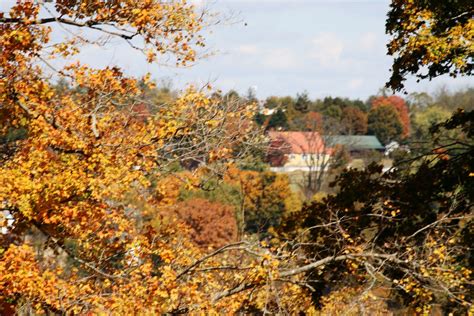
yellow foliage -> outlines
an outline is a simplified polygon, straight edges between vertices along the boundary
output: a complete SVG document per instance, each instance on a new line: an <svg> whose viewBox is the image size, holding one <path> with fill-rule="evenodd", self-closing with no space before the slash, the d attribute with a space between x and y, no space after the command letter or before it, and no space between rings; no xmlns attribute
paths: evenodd
<svg viewBox="0 0 474 316"><path fill-rule="evenodd" d="M203 45L199 32L203 25L202 16L194 12L195 7L184 1L58 1L54 3L56 21L40 17L41 1L17 1L0 25L0 70L0 124L2 134L12 128L25 128L26 136L14 143L15 149L0 164L0 206L14 220L7 234L1 234L0 275L0 300L29 305L36 312L74 314L162 314L178 311L201 314L234 313L243 303L245 295L241 292L213 303L213 296L235 280L234 270L178 275L204 255L186 237L186 228L173 222L150 225L148 218L154 216L155 207L175 203L181 185L193 185L193 176L186 174L164 175L163 171L170 164L196 160L226 164L235 147L248 137L254 109L243 104L225 108L202 92L191 87L170 104L143 104L142 94L153 85L141 79L128 77L117 67L94 69L77 62L58 70L58 76L67 78L71 88L57 92L38 64L47 58L66 57L80 52L82 43L104 44L93 39L87 40L78 35L57 43L50 43L51 22L67 23L69 27L86 28L130 41L139 36L144 46L139 47L150 61L161 55L171 54L179 65L188 64L196 59L196 48ZM255 265L238 278L258 283L260 265ZM32 235L48 251L43 260L28 241ZM223 266L220 257L206 262L212 266ZM148 112L137 109L149 106ZM117 27L115 31L109 31L112 24Z"/></svg>

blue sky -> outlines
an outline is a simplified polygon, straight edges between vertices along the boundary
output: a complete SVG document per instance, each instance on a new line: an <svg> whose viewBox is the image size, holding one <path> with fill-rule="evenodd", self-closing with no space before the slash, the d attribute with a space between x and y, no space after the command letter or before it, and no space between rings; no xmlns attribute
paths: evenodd
<svg viewBox="0 0 474 316"><path fill-rule="evenodd" d="M208 79L215 80L217 86L244 92L250 87L255 87L259 97L265 97L269 95L294 95L305 90L314 98L329 95L355 97L364 99L378 91L388 79L392 58L386 55L386 48L389 38L385 33L385 21L390 1L380 0L353 1L333 0L259 0L226 0L214 2L214 8L225 12L232 11L237 13L242 22L227 26L218 26L209 38L212 46L221 50L221 54L202 62L182 76L188 81L204 81ZM442 85L455 89L466 87L473 81L468 78L453 79L448 77L443 77L432 81L417 84L415 79L409 80L407 87L408 92L419 91L432 91Z"/></svg>
<svg viewBox="0 0 474 316"><path fill-rule="evenodd" d="M139 54L130 49L122 42L114 42L107 50L97 47L87 47L79 57L93 66L100 66L118 64L131 74L140 75L150 71L155 79L170 78L175 88L181 88L190 83L201 85L208 82L225 91L232 89L244 94L252 86L260 99L272 95L293 95L306 90L313 99L331 95L365 99L379 90L388 79L391 57L386 55L386 45L389 39L385 33L384 24L390 1L380 0L353 1L349 0L211 0L193 0L199 8L207 7L225 16L232 15L231 19L211 28L206 35L208 47L213 53L211 57L199 60L193 67L181 69L147 64ZM443 85L453 90L467 87L474 82L468 77L455 79L443 77L417 84L414 79L408 80L407 91L433 91ZM12 0L0 0L0 10L5 8L5 3Z"/></svg>

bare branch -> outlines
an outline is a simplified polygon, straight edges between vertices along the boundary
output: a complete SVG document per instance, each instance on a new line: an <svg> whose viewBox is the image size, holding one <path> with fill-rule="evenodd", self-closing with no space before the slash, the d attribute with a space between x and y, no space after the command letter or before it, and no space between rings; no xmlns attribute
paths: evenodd
<svg viewBox="0 0 474 316"><path fill-rule="evenodd" d="M363 257L369 257L387 259L391 261L403 262L403 261L396 259L396 254L387 254L365 253L361 253L359 254L350 254L337 256L333 256L327 257L307 265L293 269L284 271L283 270L280 274L281 277L286 277L295 275L307 272L318 267L323 266L331 262L336 261L341 261L349 259L353 259Z"/></svg>
<svg viewBox="0 0 474 316"><path fill-rule="evenodd" d="M189 272L202 263L207 260L225 251L236 249L235 247L247 243L243 241L239 242L238 242L226 245L207 255L198 260L194 263L178 274L176 278L178 279Z"/></svg>

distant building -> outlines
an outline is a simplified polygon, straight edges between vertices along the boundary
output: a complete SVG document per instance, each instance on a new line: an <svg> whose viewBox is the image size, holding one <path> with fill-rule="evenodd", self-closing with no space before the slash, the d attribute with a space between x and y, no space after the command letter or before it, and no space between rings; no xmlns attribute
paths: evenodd
<svg viewBox="0 0 474 316"><path fill-rule="evenodd" d="M278 172L289 172L299 170L303 171L316 170L321 170L321 168L328 168L330 159L334 151L334 146L344 146L350 153L352 157L362 156L367 152L373 150L383 152L385 148L375 136L344 135L322 136L316 132L293 132L271 131L268 134L271 141L269 156L269 160L272 170Z"/></svg>
<svg viewBox="0 0 474 316"><path fill-rule="evenodd" d="M319 133L315 132L301 132L271 131L267 134L271 140L270 152L273 153L273 158L269 159L273 171L288 172L299 170L308 171L310 167L317 170L326 166L331 156L332 150L326 147ZM283 155L287 159L281 159Z"/></svg>
<svg viewBox="0 0 474 316"><path fill-rule="evenodd" d="M339 145L343 146L350 152L351 156L359 156L365 152L373 150L380 152L384 152L385 148L381 143L376 136L370 135L336 135L334 136L325 136L324 139L326 146L334 147L332 146Z"/></svg>

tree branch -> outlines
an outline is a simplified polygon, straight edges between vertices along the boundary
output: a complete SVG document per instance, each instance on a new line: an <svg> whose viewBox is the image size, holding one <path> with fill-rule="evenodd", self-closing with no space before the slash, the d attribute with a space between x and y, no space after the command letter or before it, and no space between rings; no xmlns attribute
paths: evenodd
<svg viewBox="0 0 474 316"><path fill-rule="evenodd" d="M226 245L207 255L198 260L187 268L177 275L176 279L178 279L189 272L197 266L199 265L210 258L224 251L229 250L236 249L233 247L239 246L243 244L245 244L246 243L242 241L240 242L234 243Z"/></svg>
<svg viewBox="0 0 474 316"><path fill-rule="evenodd" d="M116 279L123 278L123 276L119 275L112 275L103 271L86 261L76 256L66 248L60 240L58 240L41 227L41 223L33 222L33 225L43 234L48 237L48 239L52 241L56 247L62 250L71 258L81 264L85 266L85 267L102 276L111 279Z"/></svg>
<svg viewBox="0 0 474 316"><path fill-rule="evenodd" d="M307 265L296 268L290 270L282 271L280 274L281 277L286 277L291 276L309 271L313 269L334 261L341 261L349 259L354 259L360 257L369 257L386 259L390 261L394 261L398 263L404 263L404 262L395 258L396 254L386 254L364 253L358 254L351 254L336 256L327 257Z"/></svg>
<svg viewBox="0 0 474 316"><path fill-rule="evenodd" d="M253 283L241 283L241 284L231 289L223 291L215 295L213 299L212 300L213 303L215 303L219 300L225 297L233 295L251 288L255 286Z"/></svg>
<svg viewBox="0 0 474 316"><path fill-rule="evenodd" d="M103 32L111 35L118 36L124 39L129 40L133 39L139 33L134 33L130 35L115 32L106 30L95 26L103 24L94 20L90 20L83 22L77 22L77 21L60 17L51 17L47 18L38 19L34 21L25 21L24 19L16 18L0 18L0 24L6 24L23 23L28 22L29 24L38 25L46 24L55 22L73 26L78 27L87 27L91 29Z"/></svg>

